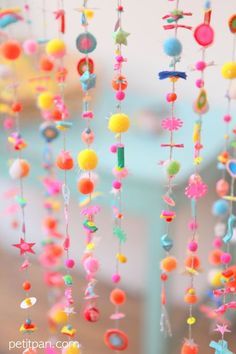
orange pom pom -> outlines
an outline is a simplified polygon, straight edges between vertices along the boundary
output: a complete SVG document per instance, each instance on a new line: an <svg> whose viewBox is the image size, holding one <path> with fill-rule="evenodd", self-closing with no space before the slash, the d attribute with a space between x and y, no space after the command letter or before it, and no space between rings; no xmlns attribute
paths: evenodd
<svg viewBox="0 0 236 354"><path fill-rule="evenodd" d="M14 40L9 40L2 44L1 49L1 53L4 58L8 60L16 60L21 54L21 47L18 41Z"/></svg>
<svg viewBox="0 0 236 354"><path fill-rule="evenodd" d="M193 270L198 270L200 267L200 260L198 256L193 256L191 255L187 257L185 261L185 266L188 268L195 269Z"/></svg>
<svg viewBox="0 0 236 354"><path fill-rule="evenodd" d="M92 181L88 178L81 178L78 182L78 189L81 194L86 194L84 195L92 193L94 189L94 185Z"/></svg>
<svg viewBox="0 0 236 354"><path fill-rule="evenodd" d="M220 265L221 263L221 256L223 252L219 249L216 249L212 250L209 254L208 259L210 264L215 265Z"/></svg>
<svg viewBox="0 0 236 354"><path fill-rule="evenodd" d="M126 299L126 295L124 291L120 289L117 288L113 290L112 291L110 295L110 300L112 304L117 305L121 305L125 303Z"/></svg>
<svg viewBox="0 0 236 354"><path fill-rule="evenodd" d="M22 285L23 290L27 291L31 289L31 283L27 281L25 281Z"/></svg>
<svg viewBox="0 0 236 354"><path fill-rule="evenodd" d="M40 60L40 69L43 71L49 72L53 70L54 66L54 64L52 60L46 56L43 56Z"/></svg>
<svg viewBox="0 0 236 354"><path fill-rule="evenodd" d="M55 121L59 121L62 120L62 114L59 110L55 110L52 112L52 116Z"/></svg>
<svg viewBox="0 0 236 354"><path fill-rule="evenodd" d="M17 102L13 104L11 108L13 109L11 110L15 113L18 113L22 111L22 104L18 102Z"/></svg>
<svg viewBox="0 0 236 354"><path fill-rule="evenodd" d="M194 288L189 288L186 293L185 298L184 296L184 301L188 304L196 304L198 300L198 297L197 296Z"/></svg>
<svg viewBox="0 0 236 354"><path fill-rule="evenodd" d="M177 265L177 261L175 257L169 256L165 258L161 261L161 268L163 271L170 272L176 269Z"/></svg>
<svg viewBox="0 0 236 354"><path fill-rule="evenodd" d="M73 159L70 155L70 153L66 151L62 151L58 157L56 162L58 167L59 168L63 170L69 170L73 168L74 164Z"/></svg>
<svg viewBox="0 0 236 354"><path fill-rule="evenodd" d="M44 227L51 230L55 229L57 226L57 220L53 217L49 216L45 218L43 222Z"/></svg>
<svg viewBox="0 0 236 354"><path fill-rule="evenodd" d="M186 341L183 345L181 350L181 354L198 354L198 348L196 344L192 341L187 341L186 339Z"/></svg>

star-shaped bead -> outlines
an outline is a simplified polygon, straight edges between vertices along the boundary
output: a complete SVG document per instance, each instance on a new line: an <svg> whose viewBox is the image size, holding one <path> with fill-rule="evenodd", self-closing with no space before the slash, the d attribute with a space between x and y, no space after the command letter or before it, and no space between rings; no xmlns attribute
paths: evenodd
<svg viewBox="0 0 236 354"><path fill-rule="evenodd" d="M92 74L88 71L85 71L83 75L81 76L80 80L82 87L82 88L84 91L88 91L90 89L94 88L96 84L96 74Z"/></svg>
<svg viewBox="0 0 236 354"><path fill-rule="evenodd" d="M36 244L34 243L30 243L24 242L26 241L22 238L20 238L20 243L18 244L13 244L13 246L20 249L20 255L22 255L26 253L30 253L35 254L34 250L31 248Z"/></svg>
<svg viewBox="0 0 236 354"><path fill-rule="evenodd" d="M229 330L227 325L226 324L220 325L217 324L215 329L214 330L214 331L219 332L222 336L226 333L230 333L231 331Z"/></svg>
<svg viewBox="0 0 236 354"><path fill-rule="evenodd" d="M120 44L127 45L127 38L130 34L122 29L120 28L118 28L118 30L114 32L113 33L113 37L115 41L115 44Z"/></svg>

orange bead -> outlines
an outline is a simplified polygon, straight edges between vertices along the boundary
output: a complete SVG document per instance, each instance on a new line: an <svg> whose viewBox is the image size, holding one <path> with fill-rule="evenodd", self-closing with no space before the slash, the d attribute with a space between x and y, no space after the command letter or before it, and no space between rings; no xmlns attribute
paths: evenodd
<svg viewBox="0 0 236 354"><path fill-rule="evenodd" d="M54 66L54 65L53 61L46 56L43 56L40 60L40 69L43 71L49 72L53 70Z"/></svg>
<svg viewBox="0 0 236 354"><path fill-rule="evenodd" d="M117 305L121 305L125 303L126 299L126 295L124 291L120 289L117 288L113 290L112 291L110 294L110 300L112 304Z"/></svg>
<svg viewBox="0 0 236 354"><path fill-rule="evenodd" d="M177 261L175 257L169 256L165 258L161 261L161 268L163 271L170 272L176 269L177 265Z"/></svg>
<svg viewBox="0 0 236 354"><path fill-rule="evenodd" d="M184 299L184 301L188 304L196 304L198 300L198 297L197 296L194 288L189 288L186 293Z"/></svg>
<svg viewBox="0 0 236 354"><path fill-rule="evenodd" d="M86 194L84 195L92 193L94 189L94 185L92 181L88 178L83 178L78 181L78 189L81 194Z"/></svg>
<svg viewBox="0 0 236 354"><path fill-rule="evenodd" d="M221 256L223 252L219 249L216 249L212 250L209 254L208 259L210 264L215 265L220 265L221 263Z"/></svg>
<svg viewBox="0 0 236 354"><path fill-rule="evenodd" d="M226 180L222 179L221 179L217 182L216 187L216 191L219 197L223 197L227 195L229 191L229 184Z"/></svg>
<svg viewBox="0 0 236 354"><path fill-rule="evenodd" d="M22 287L25 291L29 291L31 288L31 283L27 281L25 281L22 285Z"/></svg>
<svg viewBox="0 0 236 354"><path fill-rule="evenodd" d="M22 111L22 104L18 102L17 102L13 104L11 108L13 109L11 110L15 113L18 113Z"/></svg>
<svg viewBox="0 0 236 354"><path fill-rule="evenodd" d="M71 157L69 152L63 151L62 151L60 155L58 157L56 163L57 163L57 167L63 170L68 170L72 169L74 165L73 158Z"/></svg>
<svg viewBox="0 0 236 354"><path fill-rule="evenodd" d="M193 256L191 255L187 257L185 261L185 266L192 269L197 270L200 268L200 260L198 256Z"/></svg>
<svg viewBox="0 0 236 354"><path fill-rule="evenodd" d="M46 228L51 230L56 228L57 224L57 220L53 217L49 216L45 218L43 222L43 223Z"/></svg>
<svg viewBox="0 0 236 354"><path fill-rule="evenodd" d="M9 40L2 44L1 49L1 53L4 58L10 60L16 60L21 54L21 47L19 43L15 40Z"/></svg>
<svg viewBox="0 0 236 354"><path fill-rule="evenodd" d="M59 110L55 110L52 112L52 116L55 121L60 121L62 118L62 114Z"/></svg>
<svg viewBox="0 0 236 354"><path fill-rule="evenodd" d="M189 342L188 344L187 340L183 345L181 350L181 354L198 354L198 348L196 344L194 343Z"/></svg>
<svg viewBox="0 0 236 354"><path fill-rule="evenodd" d="M118 75L113 79L115 80L112 80L112 85L113 89L117 91L121 91L126 89L128 85L128 83L125 77L126 76Z"/></svg>

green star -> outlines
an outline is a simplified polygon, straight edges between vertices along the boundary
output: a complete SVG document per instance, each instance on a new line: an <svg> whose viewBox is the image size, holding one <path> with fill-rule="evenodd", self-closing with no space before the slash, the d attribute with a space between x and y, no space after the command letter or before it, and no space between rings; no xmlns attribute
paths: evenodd
<svg viewBox="0 0 236 354"><path fill-rule="evenodd" d="M115 41L116 44L120 44L127 45L127 37L131 34L127 32L126 32L120 28L117 28L119 29L115 32L113 32L113 37Z"/></svg>

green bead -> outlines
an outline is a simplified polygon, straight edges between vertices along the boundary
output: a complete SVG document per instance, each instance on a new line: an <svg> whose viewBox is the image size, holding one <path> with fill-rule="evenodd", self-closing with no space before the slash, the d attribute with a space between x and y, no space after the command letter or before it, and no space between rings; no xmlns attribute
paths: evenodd
<svg viewBox="0 0 236 354"><path fill-rule="evenodd" d="M63 276L63 279L66 286L69 286L73 284L72 277L71 275L67 275Z"/></svg>
<svg viewBox="0 0 236 354"><path fill-rule="evenodd" d="M117 150L118 163L117 167L118 165L118 168L124 168L125 166L124 148L123 146L119 146Z"/></svg>
<svg viewBox="0 0 236 354"><path fill-rule="evenodd" d="M180 170L181 165L180 164L178 161L174 160L170 161L167 167L166 173L167 171L168 176L175 176Z"/></svg>

